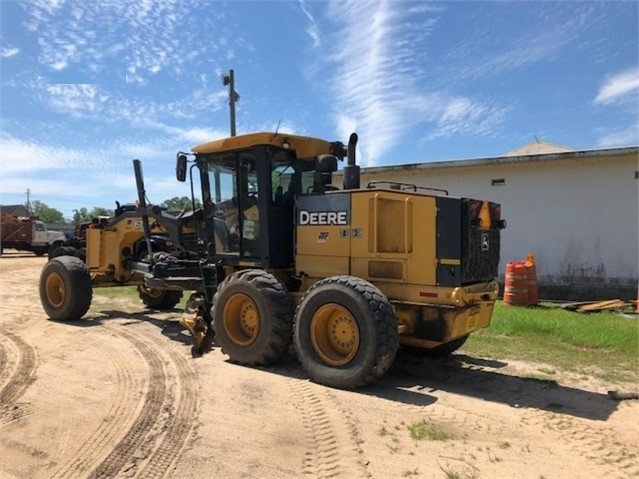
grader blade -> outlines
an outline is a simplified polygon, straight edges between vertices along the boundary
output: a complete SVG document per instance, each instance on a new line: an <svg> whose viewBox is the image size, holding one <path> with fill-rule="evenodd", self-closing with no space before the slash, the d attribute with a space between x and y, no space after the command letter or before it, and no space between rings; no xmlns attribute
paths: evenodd
<svg viewBox="0 0 639 479"><path fill-rule="evenodd" d="M194 357L203 355L203 347L205 339L210 328L208 326L204 318L196 313L190 313L185 312L178 322L189 331L193 339L192 354Z"/></svg>

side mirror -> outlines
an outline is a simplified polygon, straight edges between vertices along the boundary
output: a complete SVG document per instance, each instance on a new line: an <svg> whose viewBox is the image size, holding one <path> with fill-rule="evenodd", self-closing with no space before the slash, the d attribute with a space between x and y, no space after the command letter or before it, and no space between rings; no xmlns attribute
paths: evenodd
<svg viewBox="0 0 639 479"><path fill-rule="evenodd" d="M180 154L177 156L176 167L176 177L178 181L183 182L186 180L187 164L187 158L185 154Z"/></svg>

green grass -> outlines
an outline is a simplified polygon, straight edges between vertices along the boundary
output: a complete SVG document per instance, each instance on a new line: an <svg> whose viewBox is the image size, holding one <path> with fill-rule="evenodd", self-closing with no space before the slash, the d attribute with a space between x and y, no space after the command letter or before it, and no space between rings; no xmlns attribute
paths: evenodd
<svg viewBox="0 0 639 479"><path fill-rule="evenodd" d="M445 441L453 438L453 435L441 428L433 424L428 422L425 419L408 426L411 438L418 440L430 440Z"/></svg>
<svg viewBox="0 0 639 479"><path fill-rule="evenodd" d="M94 289L94 296L102 296L108 299L114 299L112 300L121 299L131 300L142 303L138 296L137 287L133 286L128 286L124 287L102 287Z"/></svg>
<svg viewBox="0 0 639 479"><path fill-rule="evenodd" d="M144 309L144 305L138 294L137 286L123 286L121 287L103 287L95 288L93 292L95 298L97 296L105 298L107 302L114 306L119 303L130 303L131 309L134 310L138 308L142 312ZM190 293L189 291L185 291L181 300L176 306L177 309L184 309ZM99 306L98 309L103 308L103 306Z"/></svg>
<svg viewBox="0 0 639 479"><path fill-rule="evenodd" d="M637 318L629 318L608 312L585 314L567 311L550 304L543 304L535 308L507 306L500 301L496 304L491 326L472 335L463 348L467 354L498 359L510 358L549 364L555 368L594 375L604 379L636 381L638 376L639 330Z"/></svg>

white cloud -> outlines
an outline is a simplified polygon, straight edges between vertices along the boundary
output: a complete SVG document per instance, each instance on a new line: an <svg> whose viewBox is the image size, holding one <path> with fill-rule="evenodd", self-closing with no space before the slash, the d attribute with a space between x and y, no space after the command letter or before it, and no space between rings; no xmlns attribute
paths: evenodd
<svg viewBox="0 0 639 479"><path fill-rule="evenodd" d="M73 148L61 146L50 142L46 144L28 141L3 132L0 136L0 149L3 153L2 170L3 177L7 175L27 175L31 172L49 171L62 173L67 172L74 174L81 172L88 174L101 176L106 173L115 173L122 168L122 164L127 158L131 159L135 157L150 159L159 158L173 159L178 147L173 135L158 136L135 143L125 141L112 143L105 147L98 143L82 148Z"/></svg>
<svg viewBox="0 0 639 479"><path fill-rule="evenodd" d="M29 16L28 29L38 32L39 63L53 75L68 70L66 78L70 75L75 75L79 82L103 82L106 76L112 83L114 76L123 83L145 84L154 76L165 72L170 75L177 76L194 65L194 61L203 61L215 55L220 55L218 41L227 26L220 21L226 8L223 2L216 2L214 7L199 0L148 0L133 2L118 0L105 0L94 2L80 0L50 1L44 0L25 2L24 7ZM205 30L195 28L204 15L196 9L205 9L207 26Z"/></svg>
<svg viewBox="0 0 639 479"><path fill-rule="evenodd" d="M423 8L410 2L401 4L411 8L400 8L396 2L371 0L333 0L323 16L333 23L322 30L336 33L325 44L324 60L328 67L313 67L314 81L325 81L326 70L334 72L329 81L336 99L335 120L338 138L347 138L351 132L357 131L362 140L359 146L361 164L367 166L381 162L408 131L414 128L424 129L425 125L434 125L434 130L429 139L457 134L483 134L500 122L504 109L474 99L452 94L445 91L427 90L422 86L430 73L422 56L430 34L438 25L438 20L443 8Z"/></svg>
<svg viewBox="0 0 639 479"><path fill-rule="evenodd" d="M23 140L4 133L0 133L0 148L3 157L0 166L0 197L8 198L23 194L28 188L36 198L70 216L73 208L100 206L112 208L116 201L129 202L136 200L136 189L132 158L142 159L147 193L152 202L159 203L170 197L189 195L189 188L175 180L174 173L175 154L178 150L174 138L168 135L163 138L136 143L121 142L104 147L97 145L84 148L68 148L53 144L41 144Z"/></svg>
<svg viewBox="0 0 639 479"><path fill-rule="evenodd" d="M65 112L77 117L89 112L93 113L101 109L103 104L109 99L108 95L100 93L97 86L88 84L53 84L44 87L48 95L48 99L51 106L58 111Z"/></svg>
<svg viewBox="0 0 639 479"><path fill-rule="evenodd" d="M169 102L157 102L139 100L134 97L106 92L100 85L86 84L55 84L42 87L45 102L58 112L68 114L76 118L96 119L102 123L126 123L135 127L164 132L183 140L200 141L204 134L214 134L218 131L185 125L190 120L197 121L199 117L196 113L217 111L223 107L228 93L221 91L211 93L207 86L191 91L188 98L182 98ZM179 122L179 127L172 126L171 122Z"/></svg>
<svg viewBox="0 0 639 479"><path fill-rule="evenodd" d="M313 15L310 12L304 0L297 0L303 13L307 18L309 20L309 24L305 32L310 36L313 43L313 47L318 48L321 44L321 39L318 26Z"/></svg>
<svg viewBox="0 0 639 479"><path fill-rule="evenodd" d="M494 127L500 123L508 109L506 109L478 102L468 98L458 97L447 100L448 104L444 105L437 122L437 129L426 137L428 141L439 137L447 137L455 134L478 135L487 135Z"/></svg>
<svg viewBox="0 0 639 479"><path fill-rule="evenodd" d="M617 102L629 98L630 94L639 89L639 68L635 67L610 76L601 87L594 101L595 104L608 104ZM636 101L636 95L631 98Z"/></svg>
<svg viewBox="0 0 639 479"><path fill-rule="evenodd" d="M2 170L2 176L20 173L25 174L30 172L51 170L76 169L84 166L91 167L91 161L85 152L50 145L24 141L3 132L0 136L0 149L3 153ZM3 181L3 189L7 188L11 182Z"/></svg>
<svg viewBox="0 0 639 479"><path fill-rule="evenodd" d="M592 6L586 2L541 2L529 11L524 5L516 2L501 2L502 15L512 14L519 22L523 11L534 17L519 27L516 34L512 33L497 36L489 30L492 18L488 16L469 17L467 27L462 30L463 34L451 44L451 48L443 49L446 53L436 67L445 82L452 83L461 83L473 79L497 77L511 71L557 58L579 37L579 32L586 29L599 20L593 12Z"/></svg>
<svg viewBox="0 0 639 479"><path fill-rule="evenodd" d="M603 134L599 139L597 145L599 147L608 148L630 146L635 146L639 144L639 122L634 122L636 123L626 128L615 131L610 131Z"/></svg>
<svg viewBox="0 0 639 479"><path fill-rule="evenodd" d="M13 47L9 48L4 48L0 49L0 58L10 58L15 56L21 51L17 48Z"/></svg>
<svg viewBox="0 0 639 479"><path fill-rule="evenodd" d="M403 132L407 125L416 119L406 117L402 107L405 99L411 96L415 78L423 76L422 68L412 63L413 53L409 42L405 42L407 31L406 26L411 19L402 16L402 9L387 1L357 1L335 1L329 3L327 18L338 19L337 24L331 28L340 33L331 38L332 49L328 53L327 59L335 73L333 83L338 106L335 120L338 126L338 136L346 139L355 127L366 141L360 146L362 165L372 164L381 159Z"/></svg>
<svg viewBox="0 0 639 479"><path fill-rule="evenodd" d="M194 146L206 142L227 137L229 132L216 129L210 129L198 127L188 128L165 127L165 131L180 140Z"/></svg>

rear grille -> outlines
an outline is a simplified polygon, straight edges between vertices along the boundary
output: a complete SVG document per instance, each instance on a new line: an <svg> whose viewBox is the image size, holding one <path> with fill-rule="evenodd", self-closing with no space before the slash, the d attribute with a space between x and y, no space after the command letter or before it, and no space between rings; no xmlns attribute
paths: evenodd
<svg viewBox="0 0 639 479"><path fill-rule="evenodd" d="M470 229L468 236L468 241L465 248L462 245L462 283L468 283L493 280L498 274L500 243L500 230L494 230L482 231L475 229Z"/></svg>
<svg viewBox="0 0 639 479"><path fill-rule="evenodd" d="M488 230L478 230L478 216L482 202L478 200L462 199L461 270L462 284L487 281L491 281L498 276L498 270L500 255L500 229L496 227L500 219L500 208L498 204L490 203L490 215L493 226Z"/></svg>

